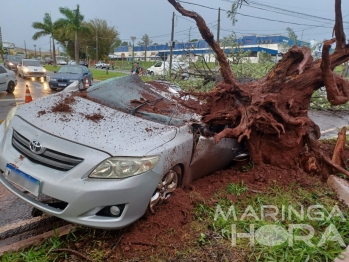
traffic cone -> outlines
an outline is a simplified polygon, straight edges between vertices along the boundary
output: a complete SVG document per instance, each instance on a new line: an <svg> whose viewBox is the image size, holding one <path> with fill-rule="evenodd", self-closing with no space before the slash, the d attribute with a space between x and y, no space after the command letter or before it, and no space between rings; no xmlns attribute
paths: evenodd
<svg viewBox="0 0 349 262"><path fill-rule="evenodd" d="M28 85L26 85L25 99L25 103L28 103L33 101L30 91Z"/></svg>
<svg viewBox="0 0 349 262"><path fill-rule="evenodd" d="M85 85L85 89L89 88L89 85L88 78L86 78Z"/></svg>

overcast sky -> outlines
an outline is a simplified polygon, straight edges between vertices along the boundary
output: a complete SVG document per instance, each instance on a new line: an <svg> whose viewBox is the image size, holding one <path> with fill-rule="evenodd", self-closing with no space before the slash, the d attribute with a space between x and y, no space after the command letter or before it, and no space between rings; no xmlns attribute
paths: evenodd
<svg viewBox="0 0 349 262"><path fill-rule="evenodd" d="M54 21L62 17L59 11L59 7L67 7L73 10L79 3L81 12L84 16L86 21L93 18L105 19L109 25L114 26L120 34L121 40L130 42L130 36L137 36L136 43L141 39L142 35L148 34L154 42L161 44L170 41L172 12L175 11L175 40L182 42L191 39L202 39L195 24L188 18L183 17L165 0L61 0L57 1L49 0L13 0L9 1L2 1L1 5L0 26L2 31L3 41L13 42L17 47L23 47L26 40L27 49L34 49L34 43L37 50L49 50L50 46L48 36L35 41L31 40L35 31L31 26L34 21L42 22L45 12L50 12ZM334 19L334 0L254 0L253 2L297 12L291 15L280 14L278 9L273 10L269 7L257 6L253 3L249 6L245 5L239 10L238 23L233 27L224 10L221 12L221 37L229 35L233 29L238 33L238 36L252 34L279 34L287 36L286 27L292 28L298 35L299 40L308 41L312 39L320 40L331 38L334 22L327 19ZM196 11L204 18L216 36L218 11L214 9L230 10L232 0L186 0L184 1L214 8L210 9L184 3L181 4L188 9ZM349 39L349 0L343 0L342 4L345 32ZM297 13L312 15L303 18L297 17ZM315 16L326 19L321 20L310 16ZM268 21L263 19L280 20L278 21Z"/></svg>

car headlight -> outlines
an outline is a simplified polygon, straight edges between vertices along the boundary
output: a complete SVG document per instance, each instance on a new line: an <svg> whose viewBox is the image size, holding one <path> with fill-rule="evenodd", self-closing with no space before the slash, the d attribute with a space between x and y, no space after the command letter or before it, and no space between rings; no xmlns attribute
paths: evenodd
<svg viewBox="0 0 349 262"><path fill-rule="evenodd" d="M51 78L50 77L49 81L57 81L57 79Z"/></svg>
<svg viewBox="0 0 349 262"><path fill-rule="evenodd" d="M10 62L9 61L9 65L12 66L14 64Z"/></svg>
<svg viewBox="0 0 349 262"><path fill-rule="evenodd" d="M28 71L28 69L26 68L23 70L26 74Z"/></svg>
<svg viewBox="0 0 349 262"><path fill-rule="evenodd" d="M43 68L43 72L46 72L46 70L47 69Z"/></svg>
<svg viewBox="0 0 349 262"><path fill-rule="evenodd" d="M4 121L5 125L5 129L6 131L11 121L15 115L17 109L17 105L16 107L11 108L8 113Z"/></svg>
<svg viewBox="0 0 349 262"><path fill-rule="evenodd" d="M124 178L144 173L151 169L156 165L159 160L159 156L153 156L149 157L112 157L107 159L100 164L93 170L89 176L91 178L102 178L109 179L113 178L115 179L119 178Z"/></svg>

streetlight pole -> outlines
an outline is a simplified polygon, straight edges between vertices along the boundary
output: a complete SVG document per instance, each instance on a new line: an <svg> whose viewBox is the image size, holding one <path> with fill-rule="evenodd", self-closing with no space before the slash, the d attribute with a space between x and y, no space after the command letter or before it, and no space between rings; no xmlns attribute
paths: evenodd
<svg viewBox="0 0 349 262"><path fill-rule="evenodd" d="M41 46L39 49L40 55L40 60L42 60L41 50Z"/></svg>
<svg viewBox="0 0 349 262"><path fill-rule="evenodd" d="M132 63L134 63L134 43L136 39L136 37L135 36L131 36L132 46Z"/></svg>
<svg viewBox="0 0 349 262"><path fill-rule="evenodd" d="M34 45L34 56L36 59L36 45Z"/></svg>

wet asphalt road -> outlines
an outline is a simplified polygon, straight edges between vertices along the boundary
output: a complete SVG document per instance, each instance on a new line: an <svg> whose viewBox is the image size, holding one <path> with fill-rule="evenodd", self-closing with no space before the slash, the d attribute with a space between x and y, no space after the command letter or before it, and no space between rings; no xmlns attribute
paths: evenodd
<svg viewBox="0 0 349 262"><path fill-rule="evenodd" d="M11 229L23 224L37 223L37 218L31 218L31 207L23 201L12 194L0 184L0 247L5 244L6 240L3 239L9 235L5 232L12 232ZM4 119L6 117L8 110L12 107L24 102L25 92L25 86L28 85L33 99L45 96L59 92L61 90L53 91L48 87L47 82L38 80L24 79L17 77L18 81L14 94L9 94L6 92L0 92L0 119ZM315 123L319 125L322 133L322 137L334 137L338 132L338 128L344 126L349 126L349 112L339 113L319 111L321 112L312 111L308 113Z"/></svg>

